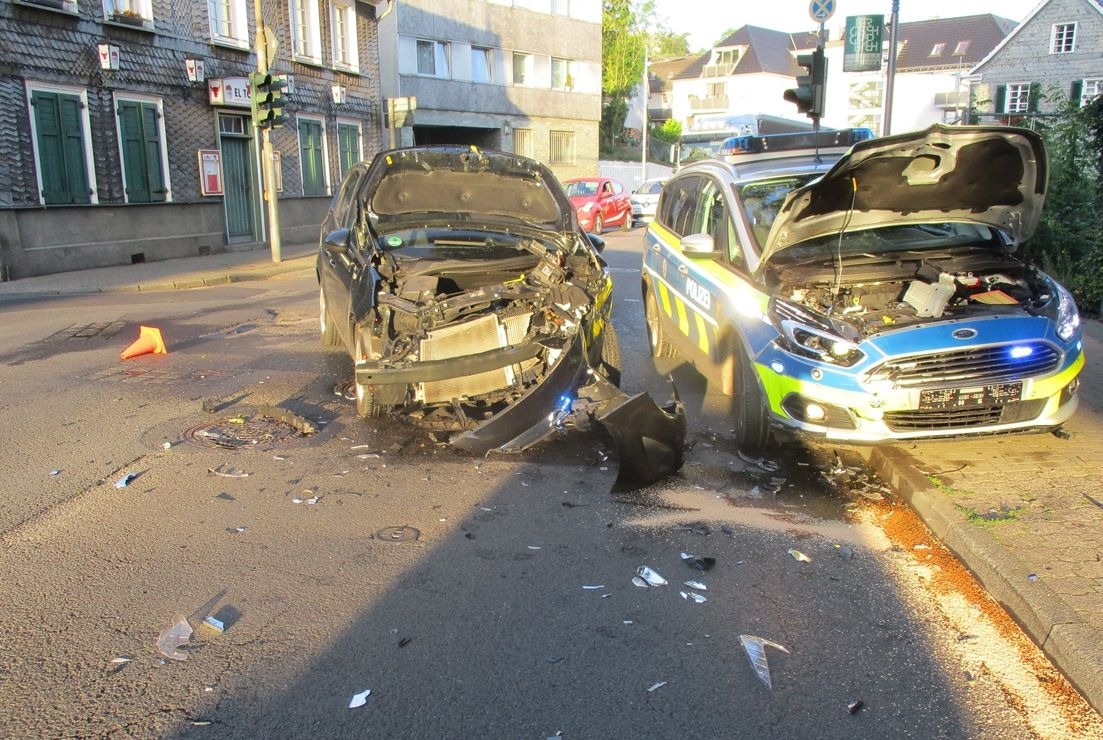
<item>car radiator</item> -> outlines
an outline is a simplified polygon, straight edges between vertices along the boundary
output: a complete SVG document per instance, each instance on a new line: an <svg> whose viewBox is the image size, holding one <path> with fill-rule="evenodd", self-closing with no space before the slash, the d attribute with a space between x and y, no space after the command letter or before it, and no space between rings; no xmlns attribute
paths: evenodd
<svg viewBox="0 0 1103 740"><path fill-rule="evenodd" d="M484 316L474 320L433 330L420 344L420 356L423 361L438 360L470 355L508 346L522 341L527 334L531 317L526 313L500 319L497 315ZM438 381L419 383L417 394L423 403L438 403L482 395L510 387L515 383L516 371L514 366L507 366L500 369Z"/></svg>

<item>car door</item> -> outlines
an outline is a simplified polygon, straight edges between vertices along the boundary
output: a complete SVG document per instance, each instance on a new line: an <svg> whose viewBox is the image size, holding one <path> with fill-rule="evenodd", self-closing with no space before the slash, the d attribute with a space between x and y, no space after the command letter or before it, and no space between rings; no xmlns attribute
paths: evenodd
<svg viewBox="0 0 1103 740"><path fill-rule="evenodd" d="M603 180L599 188L598 199L598 203L603 222L607 223L615 219L618 213L616 202L616 198L612 181L608 180Z"/></svg>
<svg viewBox="0 0 1103 740"><path fill-rule="evenodd" d="M689 317L685 309L685 276L680 270L688 271L680 255L682 237L690 233L697 205L697 196L705 178L694 173L675 178L665 185L661 195L656 216L645 236L643 265L648 289L652 293L664 334L681 352L692 351L692 345L688 342L689 328Z"/></svg>
<svg viewBox="0 0 1103 740"><path fill-rule="evenodd" d="M327 306L327 310L347 346L352 347L350 296L355 282L362 270L364 259L357 237L357 221L361 210L357 195L363 172L354 168L343 182L331 212L327 216L323 230L319 267L319 275ZM346 249L326 244L326 234L347 229Z"/></svg>

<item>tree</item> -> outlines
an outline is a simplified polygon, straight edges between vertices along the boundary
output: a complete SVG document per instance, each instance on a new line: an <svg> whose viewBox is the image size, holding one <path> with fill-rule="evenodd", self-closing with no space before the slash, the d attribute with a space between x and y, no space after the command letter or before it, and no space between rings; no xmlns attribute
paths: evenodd
<svg viewBox="0 0 1103 740"><path fill-rule="evenodd" d="M648 39L648 30L654 19L654 0L603 0L602 52L603 56L602 81L602 107L601 136L611 147L616 136L622 131L628 108L628 102L637 86L642 82L645 50Z"/></svg>
<svg viewBox="0 0 1103 740"><path fill-rule="evenodd" d="M682 134L682 126L680 122L672 119L668 119L658 126L651 128L651 135L657 140L670 144L674 144L679 142Z"/></svg>
<svg viewBox="0 0 1103 740"><path fill-rule="evenodd" d="M661 29L652 34L650 47L653 58L658 59L667 59L688 56L690 53L687 33L675 33L667 29Z"/></svg>

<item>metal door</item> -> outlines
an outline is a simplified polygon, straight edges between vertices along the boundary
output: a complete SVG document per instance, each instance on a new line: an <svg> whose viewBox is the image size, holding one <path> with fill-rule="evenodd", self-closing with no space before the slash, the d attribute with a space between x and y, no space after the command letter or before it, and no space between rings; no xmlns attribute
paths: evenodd
<svg viewBox="0 0 1103 740"><path fill-rule="evenodd" d="M223 161L224 183L224 202L228 241L251 241L257 238L255 227L255 178L251 162L250 152L252 140L246 136L227 131L228 128L234 128L235 119L241 121L241 117L220 116L220 141Z"/></svg>

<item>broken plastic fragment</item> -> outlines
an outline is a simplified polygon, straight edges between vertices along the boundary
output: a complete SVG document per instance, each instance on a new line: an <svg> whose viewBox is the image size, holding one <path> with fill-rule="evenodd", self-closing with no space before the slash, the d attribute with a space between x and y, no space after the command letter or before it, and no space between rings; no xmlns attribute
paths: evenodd
<svg viewBox="0 0 1103 740"><path fill-rule="evenodd" d="M124 664L130 662L133 658L126 656L121 656L115 658L110 661L111 664Z"/></svg>
<svg viewBox="0 0 1103 740"><path fill-rule="evenodd" d="M860 700L859 700L848 703L847 710L849 714L854 715L863 708L864 702Z"/></svg>
<svg viewBox="0 0 1103 740"><path fill-rule="evenodd" d="M63 470L57 469L52 469L47 473L51 476L55 476L59 475L62 471Z"/></svg>
<svg viewBox="0 0 1103 740"><path fill-rule="evenodd" d="M584 585L581 587L585 590L598 590L606 587L603 585Z"/></svg>
<svg viewBox="0 0 1103 740"><path fill-rule="evenodd" d="M230 533L241 534L246 531L246 527L242 526L237 527L227 527L226 531Z"/></svg>
<svg viewBox="0 0 1103 740"><path fill-rule="evenodd" d="M648 688L647 692L653 692L658 689L668 684L665 680L654 684Z"/></svg>
<svg viewBox="0 0 1103 740"><path fill-rule="evenodd" d="M716 563L716 559L712 557L698 557L682 551L680 554L683 561L690 567L700 571L707 571L714 567Z"/></svg>
<svg viewBox="0 0 1103 740"><path fill-rule="evenodd" d="M353 695L349 704L349 709L357 708L365 705L367 698L370 694L372 690L368 689Z"/></svg>
<svg viewBox="0 0 1103 740"><path fill-rule="evenodd" d="M679 592L683 599L687 600L691 600L698 604L703 603L707 601L707 599L704 595L693 592L680 591Z"/></svg>
<svg viewBox="0 0 1103 740"><path fill-rule="evenodd" d="M208 469L208 472L221 477L232 478L242 478L249 477L250 473L243 471L237 471L231 467L221 464L217 467L212 469Z"/></svg>
<svg viewBox="0 0 1103 740"><path fill-rule="evenodd" d="M178 614L175 618L175 623L160 634L157 641L157 647L162 654L173 660L183 661L187 659L188 655L175 649L187 643L192 633L192 629L183 615Z"/></svg>
<svg viewBox="0 0 1103 740"><path fill-rule="evenodd" d="M812 562L811 558L802 552L794 548L790 548L787 553L800 562Z"/></svg>
<svg viewBox="0 0 1103 740"><path fill-rule="evenodd" d="M660 586L667 585L668 581L649 567L645 565L641 565L637 570L637 575L650 586Z"/></svg>
<svg viewBox="0 0 1103 740"><path fill-rule="evenodd" d="M745 635L740 635L740 640L756 674L768 687L772 689L771 678L764 646L774 647L786 653L790 653L784 646L757 636Z"/></svg>
<svg viewBox="0 0 1103 740"><path fill-rule="evenodd" d="M632 581L633 585L642 588L649 588L649 584L638 576L633 576Z"/></svg>
<svg viewBox="0 0 1103 740"><path fill-rule="evenodd" d="M698 581L685 581L684 585L690 588L703 591L707 591L708 589L706 584L702 582Z"/></svg>
<svg viewBox="0 0 1103 740"><path fill-rule="evenodd" d="M757 466L763 470L769 472L778 472L779 466L776 462L763 458L758 458L747 454L740 450L737 450L739 457L746 462Z"/></svg>
<svg viewBox="0 0 1103 740"><path fill-rule="evenodd" d="M223 622L212 616L208 616L204 618L203 622L206 626L220 634L224 632L225 627Z"/></svg>
<svg viewBox="0 0 1103 740"><path fill-rule="evenodd" d="M137 477L137 473L128 473L115 482L115 486L117 489L121 489L127 486Z"/></svg>

